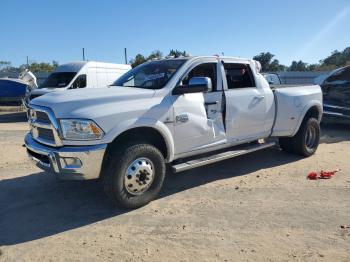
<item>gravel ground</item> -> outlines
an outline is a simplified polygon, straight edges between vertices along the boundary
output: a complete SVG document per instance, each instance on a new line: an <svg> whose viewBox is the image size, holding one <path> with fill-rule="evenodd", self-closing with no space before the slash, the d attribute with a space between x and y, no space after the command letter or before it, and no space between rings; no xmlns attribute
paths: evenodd
<svg viewBox="0 0 350 262"><path fill-rule="evenodd" d="M0 113L0 222L0 261L243 261L350 261L350 138L349 125L330 124L323 126L322 142L315 156L304 159L282 152L275 148L240 157L175 175L168 174L165 185L159 198L143 208L131 211L125 211L115 208L104 195L98 181L59 181L54 177L44 173L28 161L22 143L27 127L23 113ZM314 170L333 170L342 169L331 180L306 181L307 172Z"/></svg>

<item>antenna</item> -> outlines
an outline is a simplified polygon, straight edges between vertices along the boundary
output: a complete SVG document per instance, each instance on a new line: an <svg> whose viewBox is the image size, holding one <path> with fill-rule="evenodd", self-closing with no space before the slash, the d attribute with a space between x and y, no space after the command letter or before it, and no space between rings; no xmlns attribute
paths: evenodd
<svg viewBox="0 0 350 262"><path fill-rule="evenodd" d="M128 64L127 59L127 48L124 48L125 64Z"/></svg>
<svg viewBox="0 0 350 262"><path fill-rule="evenodd" d="M85 61L85 49L83 47L82 50L83 61Z"/></svg>

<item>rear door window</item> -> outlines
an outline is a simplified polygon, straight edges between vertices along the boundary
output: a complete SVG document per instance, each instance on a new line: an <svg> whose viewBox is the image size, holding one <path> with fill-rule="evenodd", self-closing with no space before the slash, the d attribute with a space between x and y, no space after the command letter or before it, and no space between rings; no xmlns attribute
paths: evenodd
<svg viewBox="0 0 350 262"><path fill-rule="evenodd" d="M246 88L251 87L256 87L254 78L249 65L244 64L232 63L225 63L224 66L225 73L227 81L228 89Z"/></svg>

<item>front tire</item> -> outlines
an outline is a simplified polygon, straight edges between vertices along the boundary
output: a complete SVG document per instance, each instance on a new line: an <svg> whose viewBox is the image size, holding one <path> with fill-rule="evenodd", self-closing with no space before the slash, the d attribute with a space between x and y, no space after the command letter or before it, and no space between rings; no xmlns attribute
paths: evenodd
<svg viewBox="0 0 350 262"><path fill-rule="evenodd" d="M306 157L313 155L316 151L318 147L320 138L320 126L318 120L314 118L306 118L302 123L296 135L290 138L284 137L279 139L280 143L280 147L287 152L292 153Z"/></svg>
<svg viewBox="0 0 350 262"><path fill-rule="evenodd" d="M104 190L114 203L121 207L129 209L137 208L145 205L155 199L162 187L166 172L165 161L161 152L155 147L149 144L132 144L134 145L116 146L112 147L108 153L103 176Z"/></svg>

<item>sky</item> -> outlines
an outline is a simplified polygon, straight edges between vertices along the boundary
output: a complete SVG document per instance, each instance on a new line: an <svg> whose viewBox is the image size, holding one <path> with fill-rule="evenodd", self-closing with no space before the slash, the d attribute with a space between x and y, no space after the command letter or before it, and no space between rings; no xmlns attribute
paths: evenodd
<svg viewBox="0 0 350 262"><path fill-rule="evenodd" d="M124 63L124 48L127 48L128 61L138 53L148 55L154 50L159 50L166 54L172 49L185 50L192 55L206 55L223 54L229 56L250 58L261 52L271 52L283 64L289 65L294 60L302 60L308 63L315 63L329 55L335 50L342 50L350 45L350 0L319 0L315 1L299 0L252 0L248 1L236 0L136 0L120 1L110 0L88 1L79 0L37 1L0 0L1 15L0 20L0 60L11 61L14 66L26 63L27 55L30 62L50 62L56 59L60 64L70 61L81 60L83 46L88 60L118 63Z"/></svg>

